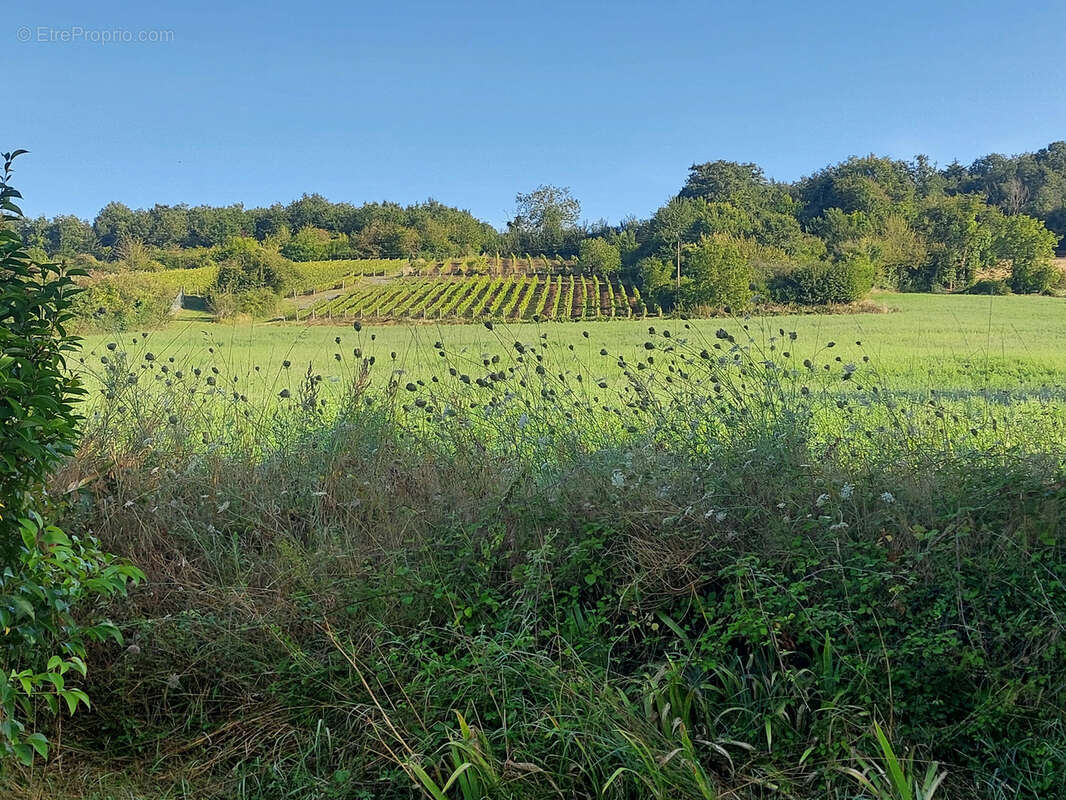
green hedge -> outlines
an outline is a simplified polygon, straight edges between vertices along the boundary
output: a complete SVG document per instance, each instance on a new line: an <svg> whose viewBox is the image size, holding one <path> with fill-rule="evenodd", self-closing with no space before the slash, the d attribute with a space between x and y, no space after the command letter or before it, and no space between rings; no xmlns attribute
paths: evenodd
<svg viewBox="0 0 1066 800"><path fill-rule="evenodd" d="M769 283L771 298L777 302L810 305L820 305L836 303L851 303L863 299L873 287L876 271L874 264L866 256L853 256L839 261L823 261L800 265L788 272L773 277Z"/></svg>

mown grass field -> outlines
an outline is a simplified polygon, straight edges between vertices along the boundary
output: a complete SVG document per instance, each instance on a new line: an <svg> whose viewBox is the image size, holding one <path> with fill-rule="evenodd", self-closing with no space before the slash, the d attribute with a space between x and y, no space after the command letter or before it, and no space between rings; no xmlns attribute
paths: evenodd
<svg viewBox="0 0 1066 800"><path fill-rule="evenodd" d="M1046 394L1061 399L1066 377L1066 301L1059 298L1009 296L993 297L884 293L874 297L889 313L772 316L747 320L707 319L686 321L671 319L588 321L569 323L495 323L491 332L482 325L365 325L358 334L350 324L239 324L179 321L142 339L134 334L92 334L85 337L86 361L92 366L108 342L117 341L137 357L151 351L158 359L174 358L176 363L222 363L230 374L248 377L244 391L257 394L279 391L284 377L278 369L286 359L301 373L310 364L325 376L341 376L354 348L376 358L375 380L384 380L391 370L402 370L405 380L427 378L442 367L434 342L442 341L455 356L478 366L485 356L510 354L515 340L529 343L545 333L553 345L572 350L573 369L597 376L618 374L613 358L600 357L601 348L613 355L637 353L647 339L649 326L696 340L714 341L714 332L723 326L736 332L746 324L756 341L766 341L781 329L798 333L797 356L833 341L843 361L859 362L864 355L883 378L902 389L995 390L1019 396Z"/></svg>

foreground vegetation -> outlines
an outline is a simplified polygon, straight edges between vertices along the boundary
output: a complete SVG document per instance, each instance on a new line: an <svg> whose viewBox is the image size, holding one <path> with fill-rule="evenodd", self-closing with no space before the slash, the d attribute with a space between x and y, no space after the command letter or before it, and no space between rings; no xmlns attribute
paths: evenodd
<svg viewBox="0 0 1066 800"><path fill-rule="evenodd" d="M1030 382L1001 392L918 392L924 331L954 327L962 344L955 366L927 365L947 390L983 363L1009 369L1007 315L974 344L977 315L1034 302L1020 298L913 297L913 302L941 302L939 313L807 318L715 324L674 321L582 326L450 327L400 374L387 351L410 330L308 328L318 359L252 365L215 339L169 351L157 345L162 334L92 344L108 361L93 369L110 399L92 406L76 459L53 482L67 528L89 531L145 569L149 583L112 611L127 644L95 651L88 689L95 710L63 721L63 750L50 768L10 775L14 796L256 797L1048 797L1061 796L1066 749L1063 643L1064 406L1057 340L1033 344ZM875 329L862 345L837 334L845 324ZM1027 330L1064 335L1044 319ZM274 389L241 397L256 379Z"/></svg>

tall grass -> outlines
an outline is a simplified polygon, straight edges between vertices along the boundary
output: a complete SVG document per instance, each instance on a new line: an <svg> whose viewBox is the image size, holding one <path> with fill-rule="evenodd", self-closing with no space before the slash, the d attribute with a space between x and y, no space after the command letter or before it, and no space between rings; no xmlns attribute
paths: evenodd
<svg viewBox="0 0 1066 800"><path fill-rule="evenodd" d="M389 361L367 359L371 329L337 336L335 382L299 364L261 364L244 373L214 350L184 365L138 348L100 348L100 401L89 409L81 450L53 487L70 528L91 528L106 548L134 559L151 579L113 618L123 619L128 649L96 653L95 715L64 731L63 773L115 786L114 772L153 781L159 796L449 798L1051 797L1062 791L1066 750L1063 611L1066 606L1064 448L1062 432L1006 409L948 399L916 403L885 385L861 358L836 360L842 348L779 331L768 338L750 336L740 320L705 338L679 322L675 330L650 329L640 346L615 353L590 339L555 346L552 332L523 327L524 342L488 322L506 357L437 346L439 368L413 380ZM37 789L77 794L57 778L21 778ZM271 386L268 401L243 389L252 379Z"/></svg>

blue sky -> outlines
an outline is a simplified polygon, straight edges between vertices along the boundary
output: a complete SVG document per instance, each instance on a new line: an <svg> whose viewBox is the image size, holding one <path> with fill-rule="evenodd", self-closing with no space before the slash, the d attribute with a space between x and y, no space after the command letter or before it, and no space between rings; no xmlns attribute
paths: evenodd
<svg viewBox="0 0 1066 800"><path fill-rule="evenodd" d="M416 2L263 4L193 0L179 3L36 3L6 9L0 30L8 107L0 121L0 149L31 149L19 162L17 179L27 214L75 213L88 218L111 199L139 208L161 203L264 205L316 191L333 200L417 202L431 196L502 226L513 209L515 193L547 182L571 187L589 220L645 216L679 189L691 162L724 159L759 162L771 177L789 181L852 154L875 153L907 158L922 151L941 164L994 152L1020 153L1066 137L1066 4L1059 2L755 2ZM95 31L171 31L172 41L161 43L84 41ZM80 28L82 41L60 40Z"/></svg>

